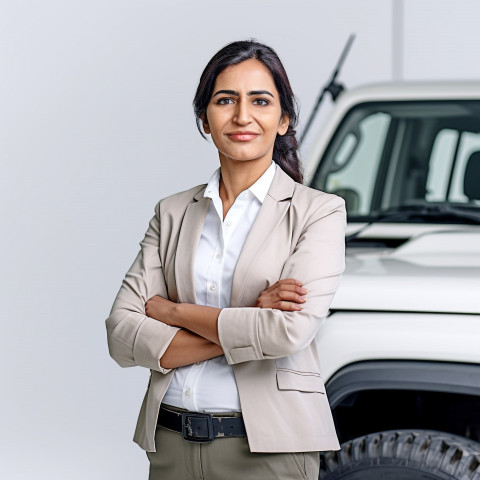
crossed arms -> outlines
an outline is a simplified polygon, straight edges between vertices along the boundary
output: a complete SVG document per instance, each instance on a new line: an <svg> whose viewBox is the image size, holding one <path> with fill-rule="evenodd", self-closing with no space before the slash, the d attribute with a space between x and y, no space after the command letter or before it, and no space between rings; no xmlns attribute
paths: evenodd
<svg viewBox="0 0 480 480"><path fill-rule="evenodd" d="M224 353L229 364L286 356L305 348L313 339L327 313L344 268L344 243L345 213L343 203L338 197L328 196L327 202L322 202L305 224L292 254L285 263L280 280L260 294L255 306L220 309L189 304L177 304L169 301L159 253L160 232L159 225L159 204L141 245L141 250L125 278L106 322L110 355L123 367L139 365L164 373L176 367L215 357ZM306 298L303 287L309 291ZM303 283L292 280L299 278Z"/></svg>
<svg viewBox="0 0 480 480"><path fill-rule="evenodd" d="M180 329L170 343L160 360L161 367L167 369L175 368L216 357L224 353L219 341L217 323L221 309L212 307L181 303L175 303L159 296L154 296L146 302L145 311L148 316L166 324ZM306 291L300 282L293 279L285 279L279 281L261 293L255 306L261 308L275 308L284 311L297 311L302 309L301 304L306 302Z"/></svg>

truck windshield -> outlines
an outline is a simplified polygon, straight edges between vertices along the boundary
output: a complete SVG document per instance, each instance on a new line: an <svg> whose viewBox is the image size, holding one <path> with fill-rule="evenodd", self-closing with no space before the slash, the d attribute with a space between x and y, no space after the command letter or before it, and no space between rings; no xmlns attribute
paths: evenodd
<svg viewBox="0 0 480 480"><path fill-rule="evenodd" d="M480 213L480 101L399 101L393 102L374 102L359 104L348 112L326 149L311 183L312 187L342 196L346 202L349 221L354 222L374 221L378 218L391 222L479 223Z"/></svg>

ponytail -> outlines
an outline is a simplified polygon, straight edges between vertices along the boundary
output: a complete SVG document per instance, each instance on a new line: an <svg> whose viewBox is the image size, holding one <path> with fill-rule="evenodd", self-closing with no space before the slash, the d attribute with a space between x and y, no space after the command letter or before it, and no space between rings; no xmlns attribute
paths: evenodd
<svg viewBox="0 0 480 480"><path fill-rule="evenodd" d="M276 164L296 182L303 183L303 175L299 158L297 154L298 148L298 144L296 138L296 132L290 123L287 131L283 136L277 135L274 146L273 159Z"/></svg>

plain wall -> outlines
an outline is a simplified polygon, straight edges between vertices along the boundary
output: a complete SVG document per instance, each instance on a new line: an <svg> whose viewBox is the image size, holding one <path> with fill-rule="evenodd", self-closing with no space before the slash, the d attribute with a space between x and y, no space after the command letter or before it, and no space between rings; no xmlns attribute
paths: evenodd
<svg viewBox="0 0 480 480"><path fill-rule="evenodd" d="M0 184L2 229L0 255L2 273L0 281L2 334L0 366L3 392L0 398L0 477L10 479L146 479L148 467L144 453L130 441L149 374L141 369L121 369L108 356L104 322L124 275L135 256L156 202L164 196L206 181L219 162L213 144L202 140L196 129L191 104L200 72L214 52L229 41L253 37L274 47L283 60L301 105L301 122L305 123L320 89L331 73L350 32L358 35L339 78L348 86L392 79L394 62L402 79L480 79L480 66L474 50L480 39L477 23L480 5L476 0L450 1L419 0L259 1L228 2L217 0L164 2L115 0L18 0L0 3ZM314 129L328 112L328 100ZM396 25L399 42L391 40ZM402 19L392 17L395 11L403 13Z"/></svg>

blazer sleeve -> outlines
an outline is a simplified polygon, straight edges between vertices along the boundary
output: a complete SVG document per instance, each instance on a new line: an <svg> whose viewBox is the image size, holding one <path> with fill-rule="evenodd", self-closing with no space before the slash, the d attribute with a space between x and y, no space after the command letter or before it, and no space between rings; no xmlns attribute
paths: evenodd
<svg viewBox="0 0 480 480"><path fill-rule="evenodd" d="M141 249L123 281L106 322L108 345L111 357L122 367L141 366L167 374L171 370L160 367L160 359L175 335L179 329L165 324L147 316L145 312L145 304L148 299L156 295L168 298L167 290L159 252L159 240L160 236L159 223L159 202L155 209L155 215L151 220L144 238L140 243Z"/></svg>
<svg viewBox="0 0 480 480"><path fill-rule="evenodd" d="M301 311L287 312L276 309L265 309L254 307L226 308L221 311L218 320L219 339L229 365L252 360L273 359L290 355L307 347L313 340L325 318L345 267L345 236L346 216L344 202L341 198L329 194L329 199L321 205L309 219L305 226L291 255L287 260L282 271L281 278L294 278L303 282L303 286L307 289L307 300Z"/></svg>

